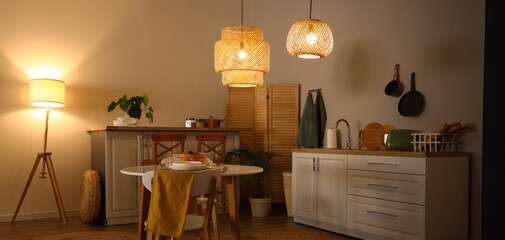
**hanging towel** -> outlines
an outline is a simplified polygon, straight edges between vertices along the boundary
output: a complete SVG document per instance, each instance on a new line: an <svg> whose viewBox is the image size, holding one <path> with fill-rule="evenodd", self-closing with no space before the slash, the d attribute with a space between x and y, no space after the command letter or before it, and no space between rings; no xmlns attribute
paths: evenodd
<svg viewBox="0 0 505 240"><path fill-rule="evenodd" d="M297 136L296 144L303 147L307 148L312 147L309 144L310 133L312 125L313 113L313 101L312 94L309 92L306 98L306 100L303 112L301 119Z"/></svg>
<svg viewBox="0 0 505 240"><path fill-rule="evenodd" d="M194 176L194 172L190 171L173 171L155 170L153 179L152 192L148 216L146 223L145 230L166 236L170 236L180 238L183 233L189 197Z"/></svg>
<svg viewBox="0 0 505 240"><path fill-rule="evenodd" d="M312 147L321 148L323 147L323 143L326 125L327 116L326 113L324 101L321 93L318 90L317 94L316 99L313 110L312 121L312 126L310 132L309 145Z"/></svg>

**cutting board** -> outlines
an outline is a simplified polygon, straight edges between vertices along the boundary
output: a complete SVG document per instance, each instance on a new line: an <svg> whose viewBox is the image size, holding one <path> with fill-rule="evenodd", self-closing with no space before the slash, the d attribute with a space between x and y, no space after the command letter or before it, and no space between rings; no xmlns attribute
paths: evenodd
<svg viewBox="0 0 505 240"><path fill-rule="evenodd" d="M361 138L365 147L366 147L371 150L375 150L379 149L379 146L376 135L377 135L377 131L381 131L384 132L383 126L381 124L374 122L373 122L369 124L362 130L361 134Z"/></svg>

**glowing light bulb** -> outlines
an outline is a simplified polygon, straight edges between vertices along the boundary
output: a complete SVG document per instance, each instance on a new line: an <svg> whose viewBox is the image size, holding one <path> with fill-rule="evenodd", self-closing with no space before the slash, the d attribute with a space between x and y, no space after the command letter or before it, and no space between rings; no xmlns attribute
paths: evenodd
<svg viewBox="0 0 505 240"><path fill-rule="evenodd" d="M309 34L306 38L306 39L309 44L313 44L316 43L317 39L317 36L314 34Z"/></svg>
<svg viewBox="0 0 505 240"><path fill-rule="evenodd" d="M241 51L238 53L238 57L241 59L243 59L247 57L247 53L243 51Z"/></svg>

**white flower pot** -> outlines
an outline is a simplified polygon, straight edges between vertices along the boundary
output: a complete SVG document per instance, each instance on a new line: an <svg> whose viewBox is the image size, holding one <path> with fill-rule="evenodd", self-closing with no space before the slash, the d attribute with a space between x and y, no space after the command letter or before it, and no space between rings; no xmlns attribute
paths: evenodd
<svg viewBox="0 0 505 240"><path fill-rule="evenodd" d="M265 217L267 216L270 209L271 202L271 198L249 198L249 200L251 207L252 216L255 217Z"/></svg>
<svg viewBox="0 0 505 240"><path fill-rule="evenodd" d="M119 117L115 120L113 120L113 125L116 126L134 126L138 125L139 119L133 118L127 115L124 116L126 117Z"/></svg>

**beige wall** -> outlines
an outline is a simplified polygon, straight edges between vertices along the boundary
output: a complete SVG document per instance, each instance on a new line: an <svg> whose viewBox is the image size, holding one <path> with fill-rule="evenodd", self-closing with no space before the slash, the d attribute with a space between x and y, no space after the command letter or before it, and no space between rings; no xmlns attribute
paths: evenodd
<svg viewBox="0 0 505 240"><path fill-rule="evenodd" d="M66 84L67 96L66 107L50 112L49 149L52 153L65 207L69 211L78 210L79 188L82 173L90 168L90 139L84 128L108 125L122 112L106 113L106 106L124 93L131 95L149 94L157 126L182 126L186 117L208 117L225 118L225 88L220 85L220 76L213 71L213 45L220 37L220 30L227 25L240 24L240 0L204 0L178 1L166 0L18 1L0 0L0 94L4 96L0 111L1 153L0 184L3 188L0 198L0 220L9 220L13 213L37 153L42 150L44 111L30 107L28 101L28 81L40 65L54 67ZM365 0L361 1L327 0L314 1L312 16L328 23L334 35L334 50L327 58L313 61L296 59L288 54L285 48L285 40L290 27L296 21L308 18L308 0L257 0L245 2L244 24L255 25L264 29L265 40L271 44L271 72L265 76L266 82L300 83L302 108L309 88L322 88L328 116L328 127L334 127L337 118L346 118L350 123L354 149L359 147L358 131L371 122L393 125L398 128L415 129L427 132L434 131L441 123L458 121L476 126L477 131L461 137L463 150L472 152L471 193L472 239L480 239L481 172L482 154L482 98L485 1L438 0ZM426 98L426 108L420 117L402 117L397 110L398 99L384 95L384 87L392 78L395 63L400 63L400 79L409 90L411 71L417 74L417 88ZM57 214L48 180L35 178L20 212L20 218L31 218ZM148 124L144 118L140 124Z"/></svg>

